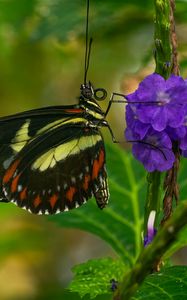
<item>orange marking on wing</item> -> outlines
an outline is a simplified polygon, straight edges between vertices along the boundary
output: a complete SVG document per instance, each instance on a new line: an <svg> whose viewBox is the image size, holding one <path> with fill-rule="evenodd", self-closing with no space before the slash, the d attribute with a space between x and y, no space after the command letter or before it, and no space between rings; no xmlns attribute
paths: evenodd
<svg viewBox="0 0 187 300"><path fill-rule="evenodd" d="M55 194L51 197L50 197L49 201L52 208L54 208L55 205L58 199L58 195Z"/></svg>
<svg viewBox="0 0 187 300"><path fill-rule="evenodd" d="M27 191L27 187L25 187L20 193L20 200L22 200L26 199Z"/></svg>
<svg viewBox="0 0 187 300"><path fill-rule="evenodd" d="M79 108L81 109L77 108L78 109L74 108L76 109L65 109L66 112L75 113L79 113L83 112L83 109Z"/></svg>
<svg viewBox="0 0 187 300"><path fill-rule="evenodd" d="M7 170L3 178L3 182L4 184L8 182L12 177L14 174L16 169L20 162L20 160L16 160Z"/></svg>
<svg viewBox="0 0 187 300"><path fill-rule="evenodd" d="M21 175L22 174L20 174L16 176L13 180L11 184L11 193L12 193L16 192L18 184L19 179Z"/></svg>
<svg viewBox="0 0 187 300"><path fill-rule="evenodd" d="M68 191L66 193L66 197L68 200L68 201L72 202L74 194L75 194L76 190L76 188L74 187L70 187Z"/></svg>
<svg viewBox="0 0 187 300"><path fill-rule="evenodd" d="M99 172L102 167L104 163L105 155L103 150L101 150L99 155L98 159L95 159L93 165L92 179L94 179L98 177Z"/></svg>
<svg viewBox="0 0 187 300"><path fill-rule="evenodd" d="M89 174L87 174L84 179L83 188L85 191L88 189L89 183L91 178Z"/></svg>
<svg viewBox="0 0 187 300"><path fill-rule="evenodd" d="M33 203L35 208L39 206L42 202L42 201L39 195L37 195L34 200Z"/></svg>

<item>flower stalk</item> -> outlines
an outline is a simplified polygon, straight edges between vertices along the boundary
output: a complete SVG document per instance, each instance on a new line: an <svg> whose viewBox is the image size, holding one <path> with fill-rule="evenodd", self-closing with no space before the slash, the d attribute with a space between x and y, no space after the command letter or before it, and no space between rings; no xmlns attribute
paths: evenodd
<svg viewBox="0 0 187 300"><path fill-rule="evenodd" d="M156 65L155 72L161 75L166 79L170 76L174 68L173 61L177 62L177 57L175 27L173 11L174 7L174 0L154 0L155 10L155 31L154 35L155 49L155 61ZM160 211L161 199L160 201L161 179L161 172L154 172L148 173L147 180L148 184L147 191L147 195L145 207L144 222L144 237L148 234L146 229L149 215L152 209L156 209L156 214L155 223L157 223ZM175 43L175 48L173 51L173 46Z"/></svg>
<svg viewBox="0 0 187 300"><path fill-rule="evenodd" d="M155 32L154 36L155 46L155 57L156 67L155 72L167 79L171 73L172 64L171 63L172 56L171 35L170 11L170 0L154 0L155 10Z"/></svg>
<svg viewBox="0 0 187 300"><path fill-rule="evenodd" d="M164 216L162 220L162 224L170 217L172 213L173 199L175 198L177 204L179 201L179 187L177 181L178 173L180 162L180 154L179 147L178 143L174 143L173 148L175 156L175 161L172 168L167 172L164 182L165 195L163 200ZM177 52L177 38L175 28L174 12L175 10L175 0L170 0L170 22L171 30L170 28L171 33L170 37L171 39L172 53L172 70L171 70L174 75L179 75L178 53Z"/></svg>
<svg viewBox="0 0 187 300"><path fill-rule="evenodd" d="M161 173L157 171L154 172L150 173L148 173L147 178L148 185L147 190L147 196L145 205L144 220L144 239L146 235L147 237L147 229L148 219L151 212L151 211L155 211L156 213L154 224L155 229L157 225L157 216L159 215L160 211L160 193L161 177Z"/></svg>
<svg viewBox="0 0 187 300"><path fill-rule="evenodd" d="M143 249L136 263L131 271L125 275L119 287L114 295L114 300L130 299L136 292L148 274L157 269L163 255L175 239L178 233L187 223L187 202L184 202L178 207L174 213L163 225L161 229L157 232L156 236L152 235L154 238L152 242L146 244L146 248ZM154 37L155 45L155 61L156 65L155 72L163 77L163 78L168 79L173 71L176 76L178 73L177 54L175 28L173 14L174 4L174 0L154 0L155 10L155 33ZM154 221L152 224L153 230L158 221L158 215L159 217L161 203L160 198L161 176L161 172L155 171L148 174L147 179L148 183L146 203L144 218L144 238L150 237L148 225L151 212L154 211ZM146 127L142 129L146 131Z"/></svg>

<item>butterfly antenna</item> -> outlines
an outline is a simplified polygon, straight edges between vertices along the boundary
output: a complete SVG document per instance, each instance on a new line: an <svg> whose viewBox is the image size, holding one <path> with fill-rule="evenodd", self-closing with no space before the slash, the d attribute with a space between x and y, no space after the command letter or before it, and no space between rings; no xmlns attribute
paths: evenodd
<svg viewBox="0 0 187 300"><path fill-rule="evenodd" d="M93 39L91 38L90 37L90 41L88 36L89 34L89 14L90 4L90 0L87 0L87 4L86 21L86 32L85 49L85 58L84 75L84 84L86 85L87 78L87 74L89 67L90 57L91 51L91 47Z"/></svg>

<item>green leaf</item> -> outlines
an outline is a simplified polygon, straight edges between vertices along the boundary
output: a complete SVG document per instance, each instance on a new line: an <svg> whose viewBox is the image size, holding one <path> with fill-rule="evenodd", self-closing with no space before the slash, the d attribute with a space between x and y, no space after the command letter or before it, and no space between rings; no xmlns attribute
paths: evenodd
<svg viewBox="0 0 187 300"><path fill-rule="evenodd" d="M153 9L153 1L141 0L120 0L116 1L110 0L106 0L105 2L97 0L91 1L90 2L90 25L91 35L95 34L103 36L103 33L113 32L115 36L122 32L124 35L124 32L133 30L137 31L140 26L149 22L148 27L150 27L152 23ZM84 3L80 0L75 1L61 0L56 0L55 2L49 1L45 1L40 0L37 9L37 11L40 16L40 20L36 29L33 35L36 39L41 39L50 36L56 37L61 40L66 40L72 37L84 35L85 29L85 23L86 1ZM184 2L178 2L176 12L178 21L185 21L187 15Z"/></svg>
<svg viewBox="0 0 187 300"><path fill-rule="evenodd" d="M77 292L82 297L89 294L90 298L94 298L99 295L106 294L112 294L111 287L111 279L115 280L118 283L124 274L125 266L120 260L115 260L111 258L106 258L102 259L89 260L88 262L78 265L73 268L73 272L75 276L69 287L72 292Z"/></svg>
<svg viewBox="0 0 187 300"><path fill-rule="evenodd" d="M152 274L147 277L139 291L138 291L134 297L132 297L132 300L156 300L160 299L167 300L172 300L185 299L187 296L187 267L185 266L174 266L176 267L171 267L163 269L161 272Z"/></svg>
<svg viewBox="0 0 187 300"><path fill-rule="evenodd" d="M19 2L14 0L10 0L6 1L0 1L0 26L2 25L6 25L9 23L12 27L15 31L15 29L19 30L22 29L26 22L28 17L32 16L33 13L37 2L37 0L19 0Z"/></svg>
<svg viewBox="0 0 187 300"><path fill-rule="evenodd" d="M108 207L103 210L99 210L94 200L94 199L88 201L88 203L77 209L61 214L48 217L48 219L57 223L63 227L72 227L81 229L92 233L100 237L111 245L114 250L118 253L123 260L127 263L133 264L140 252L141 248L142 217L145 195L145 171L138 162L133 159L131 155L126 151L124 151L115 145L112 144L106 148L107 158L107 166L109 182L110 196Z"/></svg>
<svg viewBox="0 0 187 300"><path fill-rule="evenodd" d="M41 39L47 36L56 36L58 39L65 40L72 36L79 36L85 33L86 0L84 3L80 0L75 1L61 0L56 0L54 3L50 1L45 2L45 5L41 0L38 10L41 15L40 23L34 34L35 38ZM110 20L110 29L115 30L115 35L119 33L122 27L124 31L127 26L124 26L123 22L125 22L131 18L131 22L130 27L134 27L134 22L137 22L137 17L140 22L147 17L146 12L148 12L151 21L151 15L149 14L149 10L153 5L152 3L146 0L139 1L137 0L125 0L127 1L120 0L118 1L108 0L104 3L98 0L95 0L90 2L90 13L91 33L107 31L108 25L108 20ZM140 9L145 13L140 16ZM136 17L134 17L133 12L135 13ZM139 14L135 12L139 11Z"/></svg>

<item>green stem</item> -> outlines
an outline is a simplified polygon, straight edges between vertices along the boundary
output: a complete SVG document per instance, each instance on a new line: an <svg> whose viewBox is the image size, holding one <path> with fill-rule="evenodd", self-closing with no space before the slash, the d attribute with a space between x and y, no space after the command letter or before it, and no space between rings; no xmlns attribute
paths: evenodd
<svg viewBox="0 0 187 300"><path fill-rule="evenodd" d="M170 0L154 0L155 8L155 32L154 36L155 44L155 59L156 65L155 72L161 75L166 79L168 78L171 73L171 69L172 67L171 63L172 57L171 34L170 13Z"/></svg>
<svg viewBox="0 0 187 300"><path fill-rule="evenodd" d="M129 273L125 275L124 279L120 288L120 293L116 294L114 299L120 299L129 300L135 293L144 280L147 275L149 274L151 269L155 262L160 260L164 254L176 239L178 234L183 227L187 224L187 201L183 201L177 208L170 219L166 222L156 236L151 244L143 250L136 263Z"/></svg>
<svg viewBox="0 0 187 300"><path fill-rule="evenodd" d="M144 236L148 235L147 234L147 224L150 213L152 210L156 211L156 215L155 224L157 223L157 218L160 212L160 189L161 177L161 173L156 171L152 173L148 173L147 178L148 185L147 190L147 196L145 205L144 220Z"/></svg>
<svg viewBox="0 0 187 300"><path fill-rule="evenodd" d="M171 60L172 62L172 55L171 36L170 13L171 8L170 7L170 0L154 0L155 10L155 32L154 36L155 46L155 61L156 65L155 72L161 75L165 78L168 78L171 73L172 65ZM147 179L148 184L147 191L147 195L145 207L144 220L144 236L148 235L147 234L147 222L151 211L154 210L156 211L155 225L157 222L160 211L160 203L161 205L160 196L161 173L157 172L153 172L148 174Z"/></svg>
<svg viewBox="0 0 187 300"><path fill-rule="evenodd" d="M153 270L153 266L162 258L162 256L175 239L178 232L187 222L187 201L181 205L183 207L177 209L171 219L167 221L157 234L152 243L142 251L136 263L131 271L125 275L121 284L121 285L114 295L114 299L117 300L121 299L128 300L133 296L144 280L147 275ZM171 6L171 0L154 0L155 10L155 33L154 37L155 45L155 60L156 66L155 71L166 79L170 76L172 69L172 45L171 40L172 22L170 18ZM143 235L147 235L147 223L151 210L156 210L156 220L160 212L160 196L161 174L160 172L153 172L148 174L148 183L146 203L145 211L144 215L145 219L144 227L145 231Z"/></svg>

